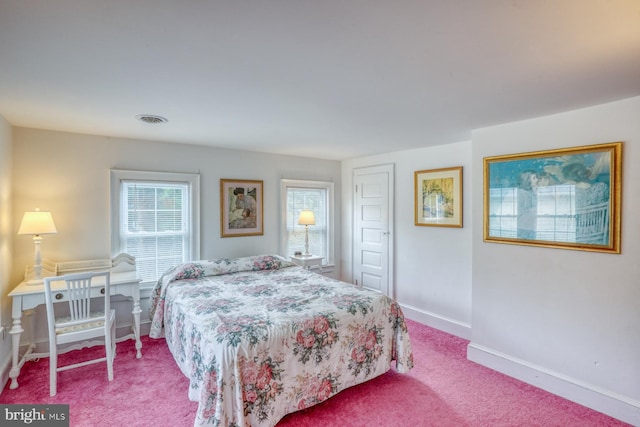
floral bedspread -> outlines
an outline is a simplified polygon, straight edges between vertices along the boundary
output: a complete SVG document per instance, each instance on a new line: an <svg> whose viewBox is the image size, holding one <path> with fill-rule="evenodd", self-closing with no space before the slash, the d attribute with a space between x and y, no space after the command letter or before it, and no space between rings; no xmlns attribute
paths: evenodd
<svg viewBox="0 0 640 427"><path fill-rule="evenodd" d="M166 273L159 281L152 295L151 311L152 325L150 336L154 338L164 337L181 371L190 379L189 398L200 403L194 425L235 426L273 426L286 414L312 406L351 386L361 383L387 372L395 359L397 372L406 372L414 366L409 338L403 314L398 304L386 296L350 285L301 268L277 256L268 255L229 260L223 259L183 264Z"/></svg>

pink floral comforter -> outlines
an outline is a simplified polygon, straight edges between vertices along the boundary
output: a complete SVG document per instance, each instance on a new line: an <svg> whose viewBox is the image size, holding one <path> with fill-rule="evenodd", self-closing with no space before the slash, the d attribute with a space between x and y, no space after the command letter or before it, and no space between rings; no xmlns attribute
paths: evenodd
<svg viewBox="0 0 640 427"><path fill-rule="evenodd" d="M200 261L179 266L166 273L154 289L151 307L152 322L151 337L158 338L164 335L178 365L190 381L189 398L200 403L194 425L235 426L273 426L285 415L326 400L340 391L378 376L390 369L392 360L396 361L396 371L405 372L413 367L411 347L403 314L397 303L388 297L302 269L277 256L268 255L227 260Z"/></svg>

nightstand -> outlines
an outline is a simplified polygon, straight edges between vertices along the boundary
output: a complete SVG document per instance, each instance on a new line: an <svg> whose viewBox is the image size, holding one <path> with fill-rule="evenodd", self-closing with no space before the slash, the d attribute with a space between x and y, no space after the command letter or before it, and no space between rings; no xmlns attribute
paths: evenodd
<svg viewBox="0 0 640 427"><path fill-rule="evenodd" d="M313 266L318 266L320 272L322 272L322 262L324 257L312 255L307 256L299 255L295 255L290 257L291 261L307 269Z"/></svg>

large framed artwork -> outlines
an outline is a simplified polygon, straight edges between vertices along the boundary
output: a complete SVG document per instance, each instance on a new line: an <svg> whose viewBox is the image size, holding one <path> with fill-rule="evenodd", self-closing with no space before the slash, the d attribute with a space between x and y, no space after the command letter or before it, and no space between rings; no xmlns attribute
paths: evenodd
<svg viewBox="0 0 640 427"><path fill-rule="evenodd" d="M622 167L622 142L608 143L484 158L484 241L491 242L549 247L597 252L620 253Z"/></svg>
<svg viewBox="0 0 640 427"><path fill-rule="evenodd" d="M231 237L263 235L263 181L247 180L220 179L221 215L221 237Z"/></svg>
<svg viewBox="0 0 640 427"><path fill-rule="evenodd" d="M414 172L414 189L415 193L414 214L415 226L462 227L462 166L456 167L418 171Z"/></svg>

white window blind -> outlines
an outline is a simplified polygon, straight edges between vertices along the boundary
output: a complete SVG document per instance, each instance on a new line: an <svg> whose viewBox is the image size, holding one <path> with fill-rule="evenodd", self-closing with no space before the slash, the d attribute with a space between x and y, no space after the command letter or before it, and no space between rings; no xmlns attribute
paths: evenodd
<svg viewBox="0 0 640 427"><path fill-rule="evenodd" d="M198 209L197 190L198 178L188 174L186 181L181 179L182 175L178 176L166 173L153 173L149 176L142 172L126 171L112 171L112 195L112 200L117 202L112 209L113 242L114 252L125 252L135 257L137 270L144 283L155 282L169 268L178 264L199 258L198 215L194 210Z"/></svg>
<svg viewBox="0 0 640 427"><path fill-rule="evenodd" d="M123 181L121 195L122 199L120 215L122 219L120 233L124 252L136 257L137 269L143 280L156 280L165 270L190 258L189 249L190 228L188 210L183 208L188 207L188 187L182 184L129 182Z"/></svg>
<svg viewBox="0 0 640 427"><path fill-rule="evenodd" d="M309 252L316 255L327 257L327 244L326 240L327 224L326 190L322 189L316 189L294 188L289 187L287 193L287 239L288 243L287 254L291 255L296 251L304 252L305 248L305 225L298 225L298 219L302 210L309 210L313 211L315 218L315 225L308 226L309 246Z"/></svg>

